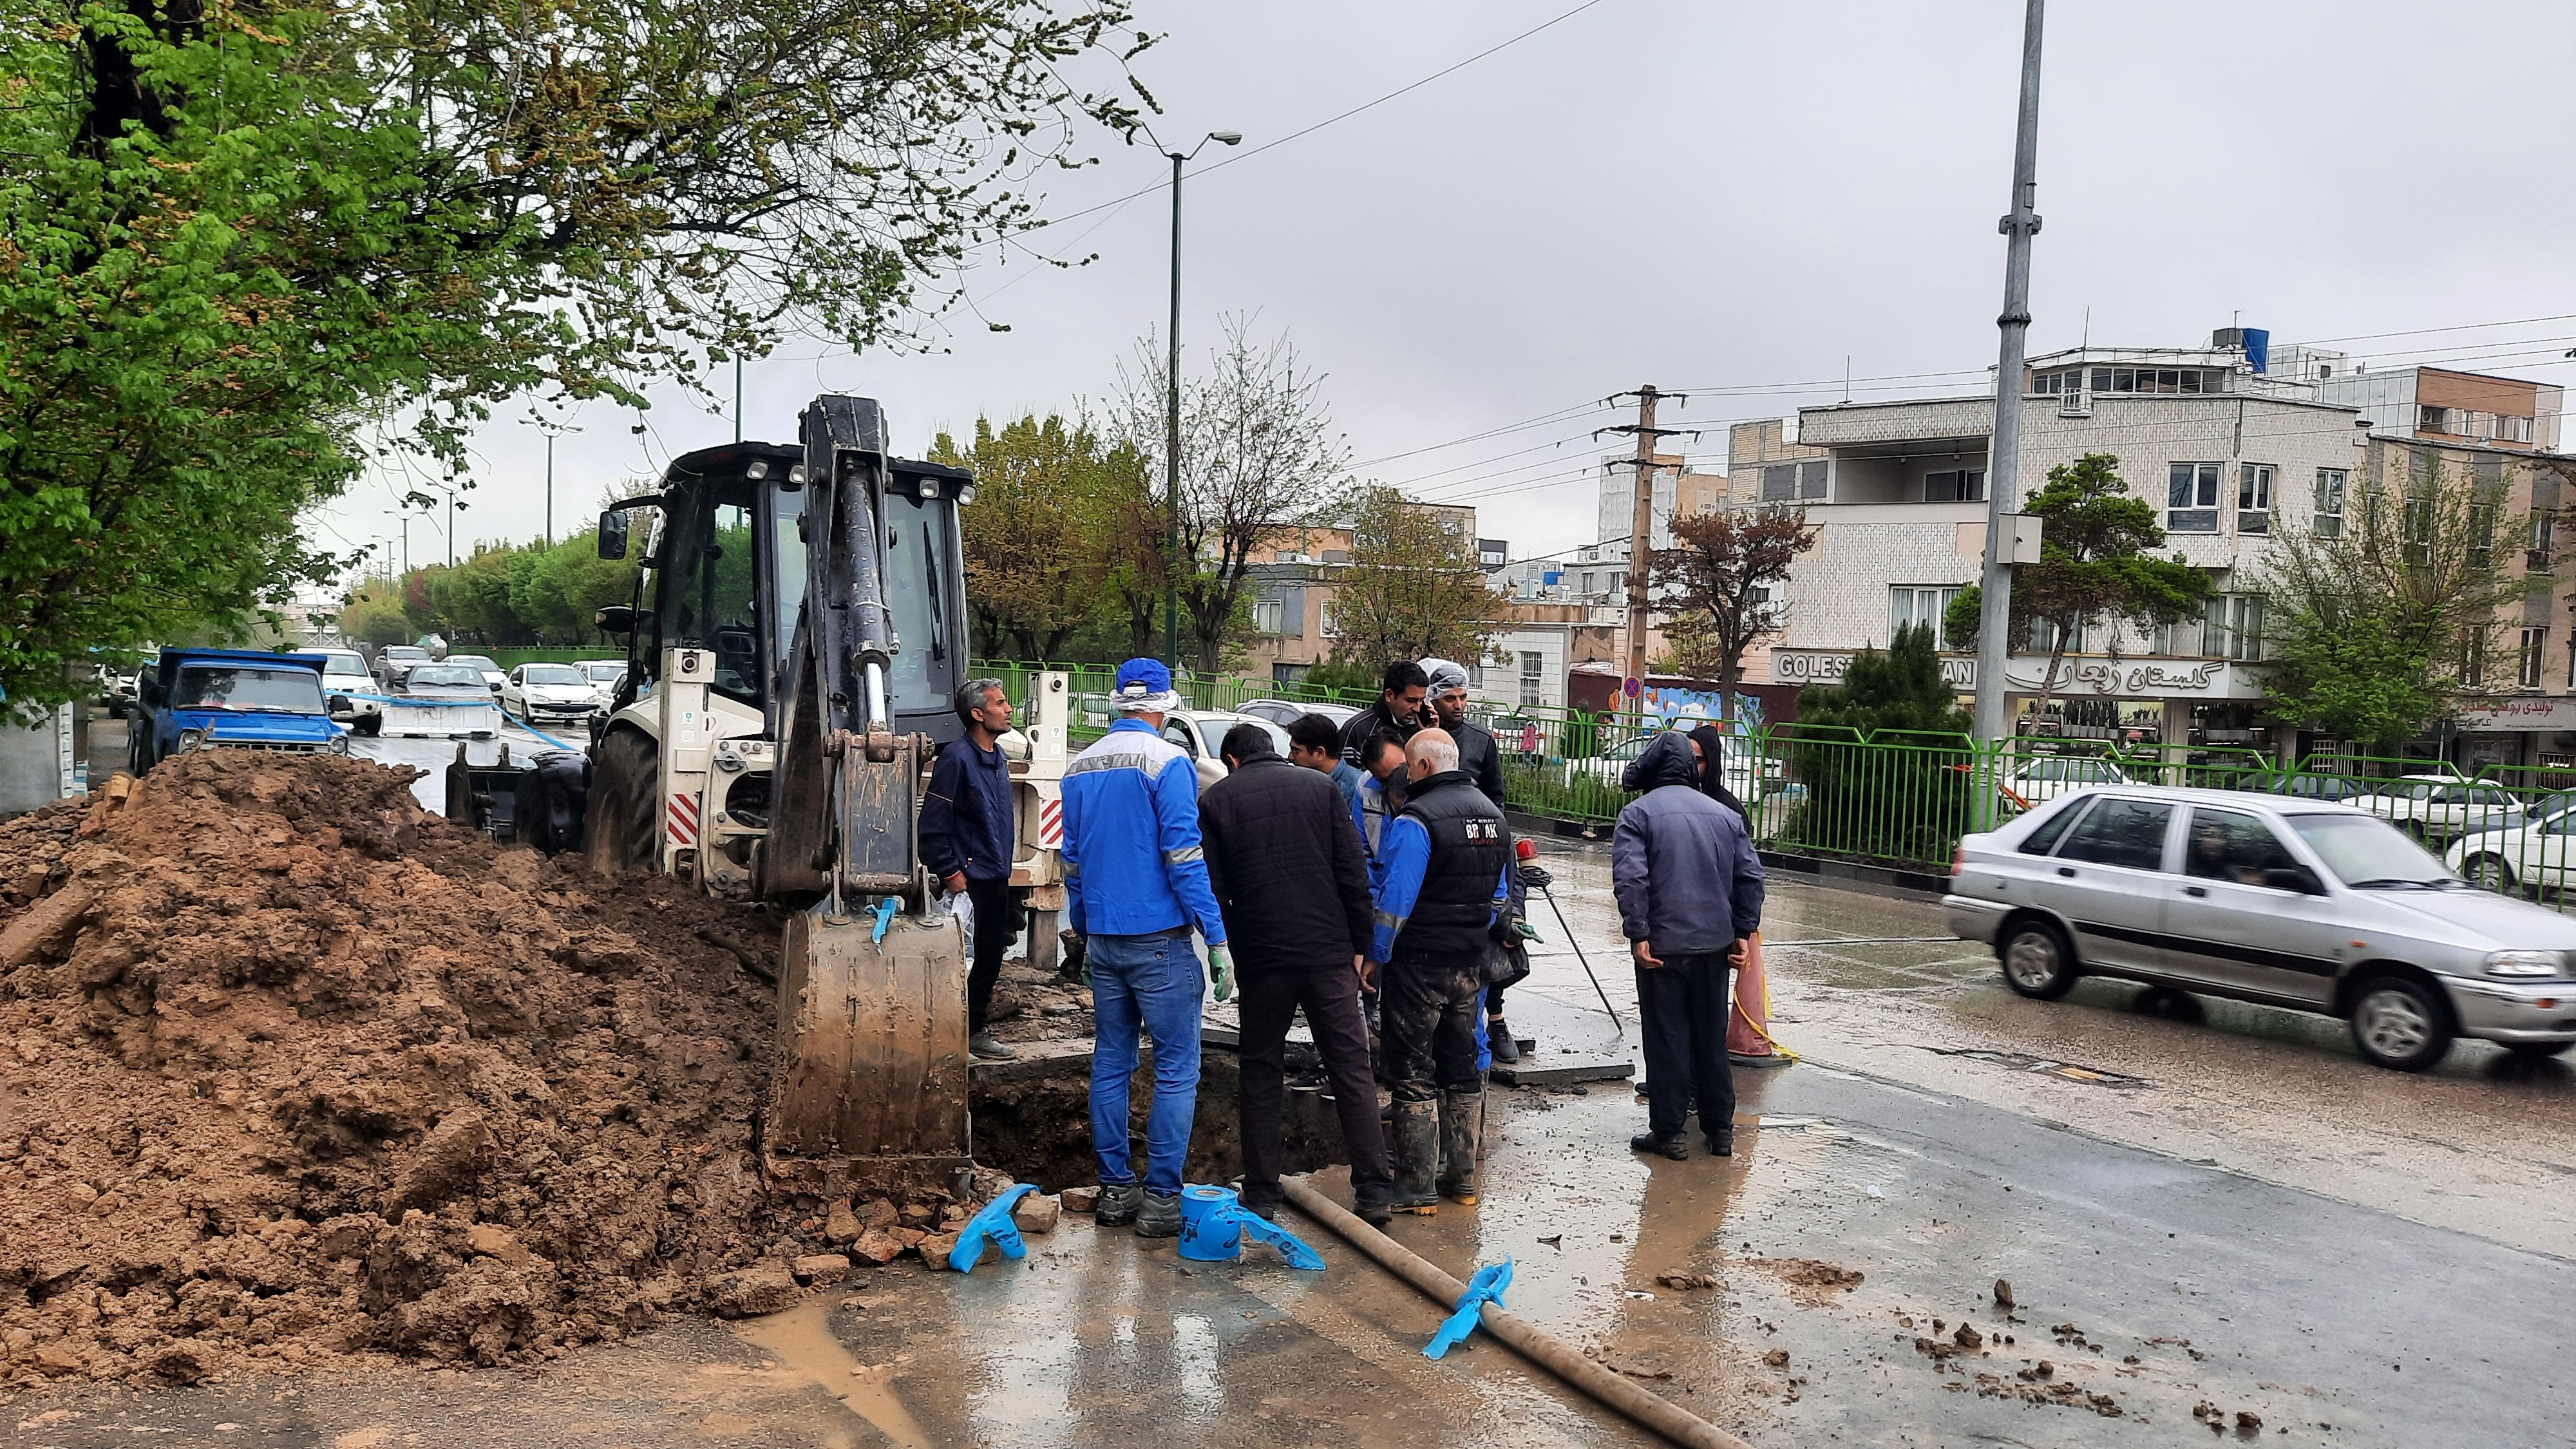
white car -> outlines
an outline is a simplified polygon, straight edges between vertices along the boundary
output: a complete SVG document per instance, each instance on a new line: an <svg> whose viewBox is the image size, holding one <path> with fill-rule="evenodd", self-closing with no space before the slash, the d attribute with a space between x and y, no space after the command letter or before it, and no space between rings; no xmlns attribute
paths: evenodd
<svg viewBox="0 0 2576 1449"><path fill-rule="evenodd" d="M502 722L479 672L470 666L443 662L416 663L404 673L400 685L386 695L376 732L394 736L461 737L487 738L497 733Z"/></svg>
<svg viewBox="0 0 2576 1449"><path fill-rule="evenodd" d="M1165 738L1181 746L1191 757L1198 773L1201 791L1226 776L1228 771L1222 760L1222 742L1236 725L1251 724L1263 729L1271 738L1273 750L1284 758L1290 744L1287 732L1274 722L1235 712L1183 710L1167 714L1162 732Z"/></svg>
<svg viewBox="0 0 2576 1449"><path fill-rule="evenodd" d="M487 688L496 694L505 682L505 673L494 660L487 656L473 655L459 655L451 653L442 663L471 667L479 672Z"/></svg>
<svg viewBox="0 0 2576 1449"><path fill-rule="evenodd" d="M362 654L354 649L325 649L316 651L325 659L323 685L326 697L345 697L349 702L347 713L333 716L347 721L356 734L371 736L380 733L384 706L380 697L382 690Z"/></svg>
<svg viewBox="0 0 2576 1449"><path fill-rule="evenodd" d="M627 672L627 662L622 659L595 659L581 661L575 666L582 671L593 687L599 708L604 711L612 707L615 695Z"/></svg>
<svg viewBox="0 0 2576 1449"><path fill-rule="evenodd" d="M545 724L585 723L600 711L595 684L579 665L564 663L528 663L511 670L501 689L500 700L503 711L528 724L542 728Z"/></svg>
<svg viewBox="0 0 2576 1449"><path fill-rule="evenodd" d="M2562 805L2553 812L2504 827L2462 834L2444 853L2445 864L2480 887L2506 894L2564 894L2571 883L2571 870L2576 870L2576 809Z"/></svg>
<svg viewBox="0 0 2576 1449"><path fill-rule="evenodd" d="M2029 759L1997 778L1998 791L2007 812L2025 810L2087 787L2136 783L2110 761L2088 756L2049 756Z"/></svg>
<svg viewBox="0 0 2576 1449"><path fill-rule="evenodd" d="M1781 767L1779 761L1762 756L1757 782L1753 752L1729 745L1721 774L1727 789L1750 808L1782 790ZM1615 745L1594 756L1568 759L1563 762L1563 781L1570 786L1585 776L1618 789L1626 769L1657 736L1648 733Z"/></svg>
<svg viewBox="0 0 2576 1449"><path fill-rule="evenodd" d="M2347 803L2375 815L2426 842L2448 841L2464 835L2509 829L2524 823L2526 809L2512 792L2500 786L2475 783L2452 776L2427 774L2405 776L2386 782L2369 795Z"/></svg>
<svg viewBox="0 0 2576 1449"><path fill-rule="evenodd" d="M1331 720L1338 729L1361 712L1356 708L1341 704L1315 703L1278 699L1257 699L1242 702L1238 707L1238 712L1285 728L1293 726L1296 720L1309 713L1319 714Z"/></svg>

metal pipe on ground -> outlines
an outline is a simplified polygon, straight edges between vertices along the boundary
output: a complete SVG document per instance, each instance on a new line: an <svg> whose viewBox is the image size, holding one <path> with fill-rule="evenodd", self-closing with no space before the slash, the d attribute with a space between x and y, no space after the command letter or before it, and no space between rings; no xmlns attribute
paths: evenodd
<svg viewBox="0 0 2576 1449"><path fill-rule="evenodd" d="M1489 1302L1481 1305L1481 1328L1517 1352L1607 1406L1674 1443L1698 1449L1751 1449L1751 1445L1600 1366L1566 1343ZM1282 1191L1289 1202L1449 1310L1464 1296L1466 1285L1370 1226L1299 1179L1282 1179Z"/></svg>

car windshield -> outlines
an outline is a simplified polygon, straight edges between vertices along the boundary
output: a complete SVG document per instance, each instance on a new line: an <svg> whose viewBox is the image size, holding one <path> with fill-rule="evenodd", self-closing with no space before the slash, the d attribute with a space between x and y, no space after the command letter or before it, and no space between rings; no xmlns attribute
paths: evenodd
<svg viewBox="0 0 2576 1449"><path fill-rule="evenodd" d="M580 670L570 665L530 665L523 670L523 683L531 685L581 685L588 682Z"/></svg>
<svg viewBox="0 0 2576 1449"><path fill-rule="evenodd" d="M446 663L470 668L482 672L497 672L498 667L494 661L485 656L459 656L451 655Z"/></svg>
<svg viewBox="0 0 2576 1449"><path fill-rule="evenodd" d="M223 667L199 666L181 668L171 697L177 709L316 714L324 712L319 676L310 670L229 666Z"/></svg>
<svg viewBox="0 0 2576 1449"><path fill-rule="evenodd" d="M625 671L624 661L594 661L583 666L588 676L592 681L602 683L612 682Z"/></svg>
<svg viewBox="0 0 2576 1449"><path fill-rule="evenodd" d="M364 676L368 672L362 659L354 655L326 655L325 673L332 675L347 675Z"/></svg>
<svg viewBox="0 0 2576 1449"><path fill-rule="evenodd" d="M414 646L387 646L382 651L382 657L391 660L427 660L430 656L428 650Z"/></svg>
<svg viewBox="0 0 2576 1449"><path fill-rule="evenodd" d="M2346 886L2356 889L2399 888L2439 888L2459 881L2450 870L2407 835L2379 818L2357 814L2294 814L2287 817L2292 828L2325 862L2330 871Z"/></svg>
<svg viewBox="0 0 2576 1449"><path fill-rule="evenodd" d="M484 683L481 672L469 666L446 663L442 664L423 664L410 671L407 676L408 686L415 689L441 687L481 687Z"/></svg>

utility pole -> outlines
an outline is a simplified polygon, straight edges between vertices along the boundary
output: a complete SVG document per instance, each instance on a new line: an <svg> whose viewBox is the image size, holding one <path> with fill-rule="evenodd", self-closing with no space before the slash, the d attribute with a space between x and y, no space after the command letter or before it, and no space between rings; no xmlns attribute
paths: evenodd
<svg viewBox="0 0 2576 1449"><path fill-rule="evenodd" d="M1998 320L2001 335L1994 430L1987 477L1988 509L1977 660L1974 731L1980 741L1999 741L2007 735L2005 664L2010 652L2011 537L2007 517L2019 509L2018 466L2032 240L2042 223L2035 210L2035 174L2044 0L2027 0L2013 183L2009 212L1998 224L2008 243L2004 306Z"/></svg>
<svg viewBox="0 0 2576 1449"><path fill-rule="evenodd" d="M734 357L734 442L742 442L743 410L743 367L740 352L738 347Z"/></svg>
<svg viewBox="0 0 2576 1449"><path fill-rule="evenodd" d="M1628 597L1624 678L1642 682L1646 673L1646 638L1649 625L1648 602L1648 576L1652 550L1652 512L1656 438L1683 431L1656 427L1657 402L1668 397L1679 403L1687 401L1682 395L1660 393L1651 383L1631 393L1619 394L1610 401L1634 395L1639 407L1639 422L1607 428L1599 431L1632 433L1635 438L1631 548L1626 572Z"/></svg>
<svg viewBox="0 0 2576 1449"><path fill-rule="evenodd" d="M550 549L553 543L554 463L555 433L549 430L546 434L545 528L546 546Z"/></svg>
<svg viewBox="0 0 2576 1449"><path fill-rule="evenodd" d="M1165 562L1167 587L1164 661L1168 669L1178 666L1178 617L1177 586L1180 564L1180 495L1179 490L1181 326L1182 184L1184 155L1176 151L1167 153L1172 164L1172 199L1166 417L1167 533Z"/></svg>

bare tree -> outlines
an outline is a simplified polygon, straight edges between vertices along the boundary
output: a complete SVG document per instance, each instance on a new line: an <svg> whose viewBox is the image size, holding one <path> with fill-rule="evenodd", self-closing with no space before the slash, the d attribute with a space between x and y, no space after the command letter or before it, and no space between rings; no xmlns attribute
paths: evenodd
<svg viewBox="0 0 2576 1449"><path fill-rule="evenodd" d="M1806 524L1803 510L1773 506L1756 511L1724 510L1672 519L1675 547L1651 551L1649 582L1677 658L1695 673L1705 668L1722 686L1724 712L1731 718L1735 691L1742 679L1744 654L1783 627L1777 592L1797 558L1815 545L1819 530Z"/></svg>
<svg viewBox="0 0 2576 1449"><path fill-rule="evenodd" d="M1335 591L1333 659L1362 668L1372 678L1391 660L1440 657L1481 664L1494 637L1509 626L1506 608L1477 563L1474 539L1450 532L1436 515L1390 488L1372 487L1364 492L1356 510L1351 567L1338 579Z"/></svg>
<svg viewBox="0 0 2576 1449"><path fill-rule="evenodd" d="M1345 521L1354 502L1348 446L1334 429L1320 393L1324 375L1304 365L1285 335L1263 342L1253 339L1249 317L1223 318L1223 335L1204 378L1183 377L1180 428L1179 548L1175 560L1188 654L1201 671L1213 672L1247 629L1250 556L1268 537L1283 529ZM1167 376L1164 350L1151 336L1139 341L1135 369L1121 365L1111 425L1116 436L1145 460L1150 478L1165 477Z"/></svg>

